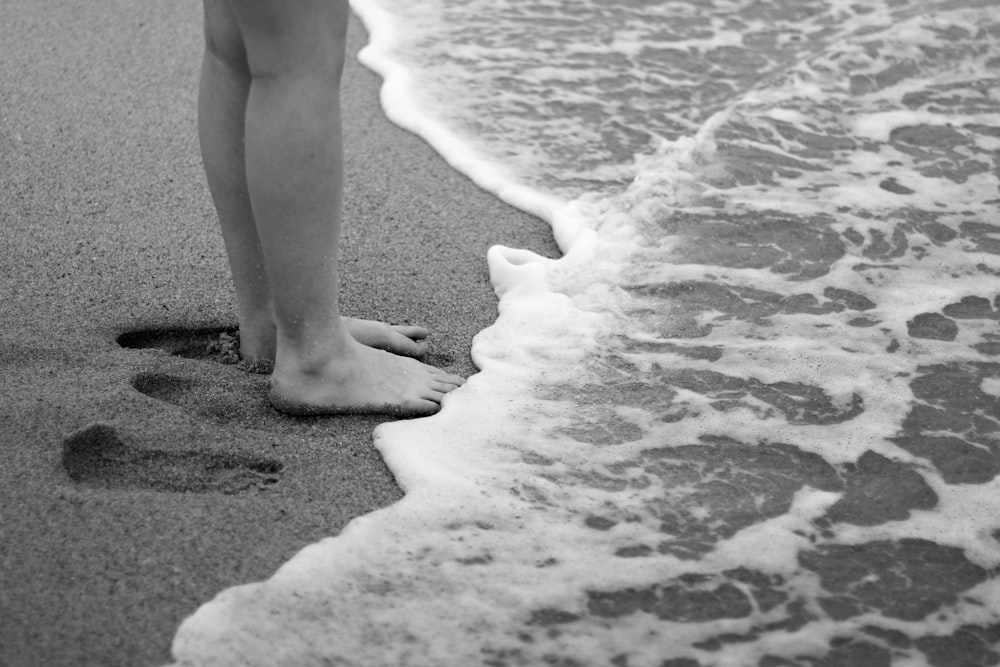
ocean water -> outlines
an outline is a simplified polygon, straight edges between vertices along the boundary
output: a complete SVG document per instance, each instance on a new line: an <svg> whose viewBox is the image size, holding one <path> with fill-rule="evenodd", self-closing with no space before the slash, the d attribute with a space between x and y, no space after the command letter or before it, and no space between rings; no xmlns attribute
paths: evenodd
<svg viewBox="0 0 1000 667"><path fill-rule="evenodd" d="M714 666L992 665L1000 663L1000 112L1000 2L981 0L355 0L354 7L373 36L362 60L386 78L382 101L389 118L426 138L451 163L485 188L549 222L565 256L553 261L516 248L494 247L486 259L500 300L498 321L474 340L477 373L434 417L379 426L375 442L407 494L400 503L353 521L341 534L304 549L267 581L229 589L196 611L179 629L172 649L178 665L537 666L681 667Z"/></svg>

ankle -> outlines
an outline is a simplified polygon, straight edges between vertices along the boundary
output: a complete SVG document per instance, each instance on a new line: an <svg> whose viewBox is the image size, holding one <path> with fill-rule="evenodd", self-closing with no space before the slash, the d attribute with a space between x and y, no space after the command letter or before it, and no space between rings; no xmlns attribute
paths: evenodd
<svg viewBox="0 0 1000 667"><path fill-rule="evenodd" d="M246 323L241 318L240 327L240 357L247 361L267 360L274 361L276 353L277 341L276 331L273 322L265 323Z"/></svg>
<svg viewBox="0 0 1000 667"><path fill-rule="evenodd" d="M328 375L350 357L354 341L341 326L332 331L325 331L322 336L314 337L305 336L300 339L291 338L278 334L275 358L276 367L286 372L305 377L314 376L319 377Z"/></svg>

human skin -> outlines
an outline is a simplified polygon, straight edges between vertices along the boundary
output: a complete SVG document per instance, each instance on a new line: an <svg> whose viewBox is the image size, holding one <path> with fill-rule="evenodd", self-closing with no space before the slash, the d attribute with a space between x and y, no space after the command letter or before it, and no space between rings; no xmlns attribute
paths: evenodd
<svg viewBox="0 0 1000 667"><path fill-rule="evenodd" d="M206 174L219 217L237 296L242 355L247 361L274 360L270 398L275 408L292 414L383 413L410 416L436 413L445 394L462 385L463 379L414 359L425 351L426 330L342 317L339 306L339 259L343 174L339 86L344 63L348 0L204 0L206 44L199 96L199 135Z"/></svg>

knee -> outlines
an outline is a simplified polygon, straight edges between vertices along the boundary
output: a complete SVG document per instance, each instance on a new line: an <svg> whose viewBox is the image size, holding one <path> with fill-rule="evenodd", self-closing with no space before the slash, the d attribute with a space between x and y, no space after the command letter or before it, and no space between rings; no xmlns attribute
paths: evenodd
<svg viewBox="0 0 1000 667"><path fill-rule="evenodd" d="M271 0L263 3L269 10L256 13L246 11L241 21L248 65L253 78L316 76L321 75L339 80L346 58L346 37L348 17L348 4L346 0L321 0L317 2L286 3L286 0ZM237 12L245 11L242 7Z"/></svg>
<svg viewBox="0 0 1000 667"><path fill-rule="evenodd" d="M297 58L286 53L267 53L261 54L249 53L247 61L250 76L255 80L265 79L270 80L278 79L291 80L306 78L317 79L339 84L345 62L344 52L332 49L325 52L314 52L303 58Z"/></svg>
<svg viewBox="0 0 1000 667"><path fill-rule="evenodd" d="M225 0L204 0L204 36L206 53L227 64L244 69L248 68L247 54L243 39L239 28Z"/></svg>

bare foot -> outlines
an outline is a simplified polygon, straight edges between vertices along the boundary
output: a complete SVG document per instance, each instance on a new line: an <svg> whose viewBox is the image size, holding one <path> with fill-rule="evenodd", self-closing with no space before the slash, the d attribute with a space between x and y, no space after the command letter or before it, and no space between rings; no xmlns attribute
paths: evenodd
<svg viewBox="0 0 1000 667"><path fill-rule="evenodd" d="M418 358L427 353L427 344L425 340L430 331L422 327L412 326L391 325L377 321L345 317L343 319L348 331L355 340L367 346L387 351L399 355Z"/></svg>
<svg viewBox="0 0 1000 667"><path fill-rule="evenodd" d="M342 317L347 330L356 341L367 346L387 351L398 355L417 358L423 357L427 352L428 346L425 340L430 333L427 329L417 326L392 325L378 321L346 317ZM268 321L268 325L254 329L247 326L247 331L240 330L239 353L242 367L253 372L270 373L275 358L276 336L273 323Z"/></svg>
<svg viewBox="0 0 1000 667"><path fill-rule="evenodd" d="M464 379L418 361L360 344L351 339L342 354L316 366L307 367L293 360L278 367L272 375L270 398L275 410L298 416L313 416L347 414L388 414L401 417L430 415L438 411L444 395L464 384Z"/></svg>

